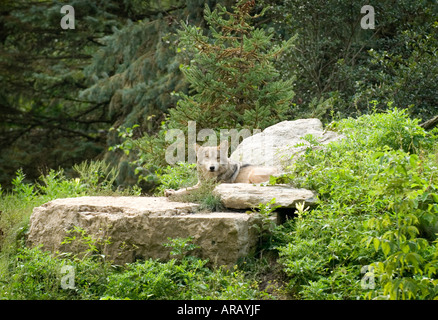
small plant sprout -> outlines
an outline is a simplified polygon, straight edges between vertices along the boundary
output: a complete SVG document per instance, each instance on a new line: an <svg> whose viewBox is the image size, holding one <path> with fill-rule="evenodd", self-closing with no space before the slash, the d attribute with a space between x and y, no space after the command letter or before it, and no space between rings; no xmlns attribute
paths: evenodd
<svg viewBox="0 0 438 320"><path fill-rule="evenodd" d="M295 206L297 210L298 218L302 218L305 212L307 212L309 209L309 207L306 207L305 209L305 202L303 201L304 202L299 202L295 204Z"/></svg>

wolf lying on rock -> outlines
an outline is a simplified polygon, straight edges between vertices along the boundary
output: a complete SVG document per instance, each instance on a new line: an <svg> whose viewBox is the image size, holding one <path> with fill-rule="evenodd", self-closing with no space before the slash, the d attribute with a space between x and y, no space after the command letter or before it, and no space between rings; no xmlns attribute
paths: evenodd
<svg viewBox="0 0 438 320"><path fill-rule="evenodd" d="M270 176L278 173L277 167L258 166L247 164L243 164L229 159L227 155L228 149L228 141L224 140L218 147L207 147L196 145L197 162L198 182L195 186L181 189L176 191L172 189L165 190L165 196L186 194L199 188L203 181L209 179L213 179L218 182L227 183L260 183L268 181Z"/></svg>

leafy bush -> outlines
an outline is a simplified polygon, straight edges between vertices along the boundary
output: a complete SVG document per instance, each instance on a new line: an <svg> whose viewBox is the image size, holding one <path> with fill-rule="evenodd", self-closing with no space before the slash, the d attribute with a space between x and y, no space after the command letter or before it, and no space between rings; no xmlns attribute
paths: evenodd
<svg viewBox="0 0 438 320"><path fill-rule="evenodd" d="M421 159L415 154L408 155L398 150L381 155L377 155L382 167L372 179L375 184L374 193L381 199L389 198L391 211L384 214L368 220L365 225L370 234L365 243L369 246L373 245L376 251L380 251L384 254L384 258L371 264L380 280L383 288L367 294L367 298L414 299L432 299L438 296L438 279L436 279L438 268L437 236L438 232L438 190L437 180L434 176L436 172L436 156ZM429 164L435 164L431 169Z"/></svg>
<svg viewBox="0 0 438 320"><path fill-rule="evenodd" d="M0 283L0 298L7 299L133 299L137 300L150 299L252 299L269 298L268 294L259 290L256 281L247 280L242 272L222 268L212 269L206 267L207 261L190 256L189 252L196 247L187 239L173 239L170 243L176 258L166 262L151 259L144 261L140 261L117 268L95 255L82 254L78 255L64 254L53 255L38 248L22 248L11 261L7 273L1 274ZM70 288L62 287L62 270L63 266L70 266L74 272L74 285Z"/></svg>
<svg viewBox="0 0 438 320"><path fill-rule="evenodd" d="M19 250L13 261L9 267L12 272L6 276L2 273L1 282L1 298L14 299L65 299L70 292L61 290L60 284L62 261L53 259L49 253L41 252L38 248L32 249L23 248Z"/></svg>
<svg viewBox="0 0 438 320"><path fill-rule="evenodd" d="M163 245L173 248L171 253L175 258L163 263L152 259L127 265L126 269L121 273L115 273L109 277L107 295L112 298L147 299L252 299L269 298L268 294L259 290L256 282L246 280L243 273L236 270L232 271L225 268L216 268L212 270L205 266L209 261L190 256L190 252L198 247L191 243L191 237L184 239L180 238L174 239L169 239L169 243Z"/></svg>
<svg viewBox="0 0 438 320"><path fill-rule="evenodd" d="M375 113L368 115L364 115L355 120L351 119L343 119L332 126L341 128L344 134L348 135L354 144L361 149L374 150L387 147L394 150L400 149L406 152L413 153L417 153L424 149L430 149L434 141L434 134L428 134L424 129L420 127L418 119L411 119L408 115L406 110L402 109L392 108L393 103L388 103L388 113ZM372 102L375 107L378 103L376 100Z"/></svg>
<svg viewBox="0 0 438 320"><path fill-rule="evenodd" d="M186 239L172 239L167 246L174 247L171 254L180 258L161 263L151 259L146 261L129 264L122 273L115 273L109 277L107 295L112 298L147 299L244 299L267 298L267 294L259 291L255 282L245 280L243 273L220 268L212 270L206 267L207 261L190 256L189 252L197 247L190 243L191 239Z"/></svg>
<svg viewBox="0 0 438 320"><path fill-rule="evenodd" d="M294 164L286 178L297 186L313 189L319 194L319 207L289 222L276 230L280 260L290 278L289 290L306 299L351 299L366 298L413 299L428 299L436 297L436 239L438 212L437 180L436 171L438 163L436 155L437 149L435 132L426 132L418 126L418 121L409 119L405 112L395 109L386 113L366 115L359 118L342 120L332 125L346 135L345 139L331 144L325 148L307 152L302 159ZM377 285L369 290L361 285L363 266L373 267Z"/></svg>
<svg viewBox="0 0 438 320"><path fill-rule="evenodd" d="M83 184L82 187L87 189L88 194L98 191L97 192L103 193L105 191L111 193L114 187L114 183L117 178L118 173L115 167L111 168L109 164L108 164L103 161L85 161L80 164L73 166L73 170L79 175L81 183Z"/></svg>
<svg viewBox="0 0 438 320"><path fill-rule="evenodd" d="M196 184L197 182L196 164L190 164L182 162L183 163L178 163L174 166L168 166L164 169L163 169L161 174L158 174L160 184L157 188L157 190L160 195L164 194L164 190L168 189L172 189L177 190L181 188L192 186Z"/></svg>

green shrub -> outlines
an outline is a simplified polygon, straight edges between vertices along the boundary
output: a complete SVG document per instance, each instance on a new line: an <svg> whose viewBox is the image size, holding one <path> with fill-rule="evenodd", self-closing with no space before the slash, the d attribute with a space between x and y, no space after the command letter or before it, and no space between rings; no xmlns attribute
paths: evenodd
<svg viewBox="0 0 438 320"><path fill-rule="evenodd" d="M65 254L53 255L38 248L21 248L13 258L10 263L8 272L1 274L0 289L0 298L5 299L45 300L84 299L97 299L103 294L106 287L108 275L114 271L110 264L101 262L93 257L88 257L80 259L70 254ZM70 275L62 269L66 266L70 266L72 278L71 289L63 285L63 277Z"/></svg>
<svg viewBox="0 0 438 320"><path fill-rule="evenodd" d="M332 205L316 210L290 221L276 232L282 233L281 239L284 243L278 245L280 259L285 271L291 278L288 289L294 294L298 294L302 299L351 299L356 295L360 294L360 267L370 263L375 253L370 249L366 248L360 243L363 236L363 229L361 223L366 217L359 217L347 212L343 212L340 207L336 212ZM320 291L316 294L314 286L319 287Z"/></svg>
<svg viewBox="0 0 438 320"><path fill-rule="evenodd" d="M361 149L374 150L388 147L394 150L402 149L404 152L417 153L423 149L429 149L433 143L434 136L427 133L424 129L419 126L419 119L411 119L406 110L394 108L392 108L392 103L388 104L389 111L386 113L375 113L362 116L356 119L347 119L341 120L334 125L340 128L344 134L348 135L349 139L349 143L353 143L357 147ZM374 107L378 101L373 101Z"/></svg>
<svg viewBox="0 0 438 320"><path fill-rule="evenodd" d="M169 246L173 248L172 252L175 258L165 262L150 259L145 261L140 261L116 268L96 254L89 255L85 254L74 255L67 253L53 255L38 248L21 248L10 262L7 273L2 273L0 280L0 299L133 299L137 300L150 299L252 299L271 298L268 294L259 290L257 282L246 279L244 274L237 270L230 270L222 267L210 269L206 265L208 261L190 256L190 251L196 248L189 239L171 239ZM71 288L65 287L62 282L65 275L61 272L64 266L69 266L73 269L74 282ZM92 244L89 252L94 252Z"/></svg>
<svg viewBox="0 0 438 320"><path fill-rule="evenodd" d="M164 245L172 248L171 254L176 258L166 262L160 262L152 259L127 265L123 272L112 274L109 278L106 296L111 298L134 299L252 299L269 298L268 294L259 290L256 282L246 280L243 273L236 270L230 270L223 267L211 269L205 266L209 261L190 256L190 252L198 247L191 243L191 237L184 239L169 239L170 242Z"/></svg>
<svg viewBox="0 0 438 320"><path fill-rule="evenodd" d="M342 120L332 125L346 135L345 139L331 144L325 148L306 152L302 159L294 164L289 175L282 177L280 181L289 180L297 186L315 190L319 195L319 207L299 217L276 229L276 235L281 262L290 278L289 290L306 299L355 299L368 298L413 299L430 299L436 296L436 239L438 212L437 179L436 170L438 163L436 155L437 146L435 132L426 132L418 126L418 121L409 119L405 112L395 109L389 112L363 116L357 119ZM376 284L373 289L363 288L361 281L365 275L361 273L364 266L373 267Z"/></svg>
<svg viewBox="0 0 438 320"><path fill-rule="evenodd" d="M375 270L376 276L380 277L381 289L368 293L366 298L413 299L432 299L438 296L438 279L436 279L438 269L438 265L436 241L438 229L438 188L436 174L436 155L421 158L414 154L409 155L399 151L393 151L380 155L376 155L382 168L371 178L375 195L389 203L390 210L383 215L377 216L368 220L364 226L371 232L366 241L367 246L373 246L376 251L381 251L385 257L381 261L375 262L371 265Z"/></svg>
<svg viewBox="0 0 438 320"><path fill-rule="evenodd" d="M196 170L196 164L192 164L181 162L172 167L173 166L168 166L164 169L163 169L161 174L158 174L160 184L157 188L158 194L163 195L165 189L172 189L177 190L181 188L192 186L196 184L198 180Z"/></svg>

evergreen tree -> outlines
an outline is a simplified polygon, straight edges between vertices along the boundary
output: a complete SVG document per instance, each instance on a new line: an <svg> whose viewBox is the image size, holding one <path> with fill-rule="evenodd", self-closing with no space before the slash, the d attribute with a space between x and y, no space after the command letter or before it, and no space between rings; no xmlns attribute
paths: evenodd
<svg viewBox="0 0 438 320"><path fill-rule="evenodd" d="M175 108L169 109L169 115L157 134L146 134L133 143L138 152L136 164L146 168L151 173L159 167L166 166L165 153L169 145L175 142L165 140L168 129L179 129L186 133L186 140L188 140L188 121L196 121L196 131L209 128L220 134L220 129L263 129L287 118L290 102L294 94L292 89L293 79L285 81L279 80L280 75L274 66L274 61L286 50L291 48L294 38L274 46L272 40L273 34L254 27L252 23L264 15L264 10L257 14L254 1L237 1L230 12L225 6L218 4L213 12L206 4L204 11L204 17L209 27L208 31L198 26L182 22L182 28L178 31L179 41L177 49L184 57L186 63L179 66L190 87L189 92L180 91L175 95L180 97Z"/></svg>
<svg viewBox="0 0 438 320"><path fill-rule="evenodd" d="M284 41L279 45L273 45L272 39L273 34L252 26L253 22L264 14L265 8L258 14L253 14L255 1L244 1L240 0L233 7L233 12L229 12L224 6L220 5L212 12L207 5L204 10L204 16L209 26L210 36L204 35L204 29L182 22L182 30L178 32L180 38L179 51L186 52L191 59L190 63L180 67L190 86L190 94L179 93L181 97L176 108L170 110L169 127L174 128L185 128L188 121L196 121L198 130L204 128L218 129L223 128L264 128L285 119L291 100L295 94L292 89L293 79L285 81L279 79L279 73L274 66L274 61L286 50L291 48L294 38Z"/></svg>

